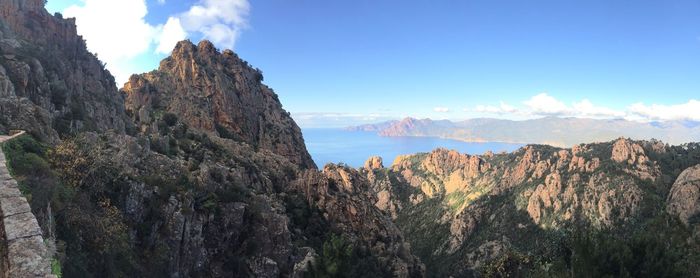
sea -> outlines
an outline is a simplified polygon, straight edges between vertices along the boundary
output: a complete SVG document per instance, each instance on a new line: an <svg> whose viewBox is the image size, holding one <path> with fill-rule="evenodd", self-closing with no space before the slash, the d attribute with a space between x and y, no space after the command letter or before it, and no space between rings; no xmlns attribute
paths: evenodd
<svg viewBox="0 0 700 278"><path fill-rule="evenodd" d="M396 157L400 155L424 152L429 152L437 148L443 148L455 150L467 154L482 154L489 150L495 153L504 151L511 152L523 146L522 144L501 143L497 142L474 143L455 140L430 137L387 137L379 136L375 132L359 131L349 131L338 128L306 128L302 130L307 148L317 166L322 167L328 163L343 163L353 167L362 167L367 159L372 156L381 156L385 166L389 167Z"/></svg>

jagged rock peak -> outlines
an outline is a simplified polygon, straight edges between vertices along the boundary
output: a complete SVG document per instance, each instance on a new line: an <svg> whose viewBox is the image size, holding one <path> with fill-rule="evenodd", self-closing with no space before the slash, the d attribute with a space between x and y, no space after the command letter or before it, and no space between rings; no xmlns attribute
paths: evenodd
<svg viewBox="0 0 700 278"><path fill-rule="evenodd" d="M196 46L190 41L180 41L176 46L171 56L162 61L158 70L153 72L131 77L122 90L126 97L126 111L140 127L142 132L154 131L153 121L158 120L156 116L166 112L174 114L189 127L225 138L247 143L257 149L264 149L285 157L304 168L315 168L315 164L306 150L301 130L282 106L273 90L262 83L263 77L261 71L252 67L230 50L220 53L210 41L202 41Z"/></svg>
<svg viewBox="0 0 700 278"><path fill-rule="evenodd" d="M226 57L232 57L239 58L231 49L226 49L220 52L211 41L207 40L202 40L196 45L189 40L184 40L178 42L172 52L172 57L186 58L190 58L196 55L201 56L215 56L222 55Z"/></svg>
<svg viewBox="0 0 700 278"><path fill-rule="evenodd" d="M364 167L365 169L369 170L380 169L384 168L383 161L381 157L377 156L372 156L365 162Z"/></svg>
<svg viewBox="0 0 700 278"><path fill-rule="evenodd" d="M614 142L612 152L612 159L617 162L622 162L626 161L630 164L634 164L640 156L645 156L642 146L628 139L624 138L619 138Z"/></svg>

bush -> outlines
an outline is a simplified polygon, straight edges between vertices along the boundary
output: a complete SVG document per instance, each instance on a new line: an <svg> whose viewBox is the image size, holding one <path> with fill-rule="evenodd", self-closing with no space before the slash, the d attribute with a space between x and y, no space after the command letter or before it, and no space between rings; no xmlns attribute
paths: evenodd
<svg viewBox="0 0 700 278"><path fill-rule="evenodd" d="M532 258L518 252L508 251L507 253L488 263L483 269L483 277L524 277L529 276L530 270L533 264Z"/></svg>
<svg viewBox="0 0 700 278"><path fill-rule="evenodd" d="M50 174L51 172L49 165L46 160L46 152L47 148L28 135L24 135L7 142L3 145L3 150L6 156L8 163L8 168L14 177L21 180L23 177L36 176L45 176Z"/></svg>
<svg viewBox="0 0 700 278"><path fill-rule="evenodd" d="M178 118L175 114L171 113L166 113L164 114L163 115L162 120L169 126L171 127L175 125L177 123L178 119Z"/></svg>
<svg viewBox="0 0 700 278"><path fill-rule="evenodd" d="M353 254L353 248L343 237L332 234L324 243L322 248L322 252L316 261L313 265L308 277L346 277L346 276L351 268L350 262Z"/></svg>
<svg viewBox="0 0 700 278"><path fill-rule="evenodd" d="M385 277L392 276L388 273L384 273L380 268L378 259L367 251L363 252L353 246L351 242L347 241L344 237L335 234L331 234L323 244L321 254L310 268L305 277Z"/></svg>

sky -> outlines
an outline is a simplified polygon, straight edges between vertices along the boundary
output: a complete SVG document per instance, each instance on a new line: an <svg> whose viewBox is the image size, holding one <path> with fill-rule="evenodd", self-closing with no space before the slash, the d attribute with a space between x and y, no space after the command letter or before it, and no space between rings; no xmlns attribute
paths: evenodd
<svg viewBox="0 0 700 278"><path fill-rule="evenodd" d="M232 49L254 66L263 70L266 83L278 94L283 105L302 127L337 127L408 117L458 120L479 117L488 117L518 120L548 116L597 118L620 118L638 121L700 121L700 19L700 1L592 0L534 0L432 1L368 0L310 1L266 0L262 1L230 0L48 0L47 10L77 18L78 32L84 36L90 50L98 54L115 76L120 87L130 74L153 70L179 40L187 38L195 42L208 38L220 49Z"/></svg>

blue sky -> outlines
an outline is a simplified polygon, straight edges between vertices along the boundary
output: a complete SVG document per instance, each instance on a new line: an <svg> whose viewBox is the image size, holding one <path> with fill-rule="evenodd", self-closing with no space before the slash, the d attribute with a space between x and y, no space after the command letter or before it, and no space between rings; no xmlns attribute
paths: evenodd
<svg viewBox="0 0 700 278"><path fill-rule="evenodd" d="M266 83L278 93L284 106L303 127L340 126L408 116L456 119L483 117L521 119L546 116L566 116L600 118L623 118L642 121L657 120L700 120L700 16L700 1L515 1L396 1L346 1L274 0L262 1L224 0L180 1L168 0L49 0L47 9L53 12L74 8L69 14L78 17L79 33L81 28L81 14L96 14L83 7L116 4L108 10L125 9L112 21L99 17L107 25L111 24L115 31L103 37L96 29L94 41L105 41L104 54L95 49L100 57L112 58L117 77L122 80L130 73L154 69L168 51L159 51L180 37L213 39L219 48L232 48L243 58L264 71ZM142 35L130 39L136 42L151 40L146 47L136 48L127 55L112 55L110 47L129 40L118 36L119 29L129 25L122 13L133 13L134 29L143 29ZM205 17L194 17L195 7L216 12ZM225 32L211 32L211 26L226 26ZM175 18L182 24L167 24ZM132 9L139 5L145 3L144 9ZM93 24L85 23L86 33ZM85 34L90 48L92 38Z"/></svg>

